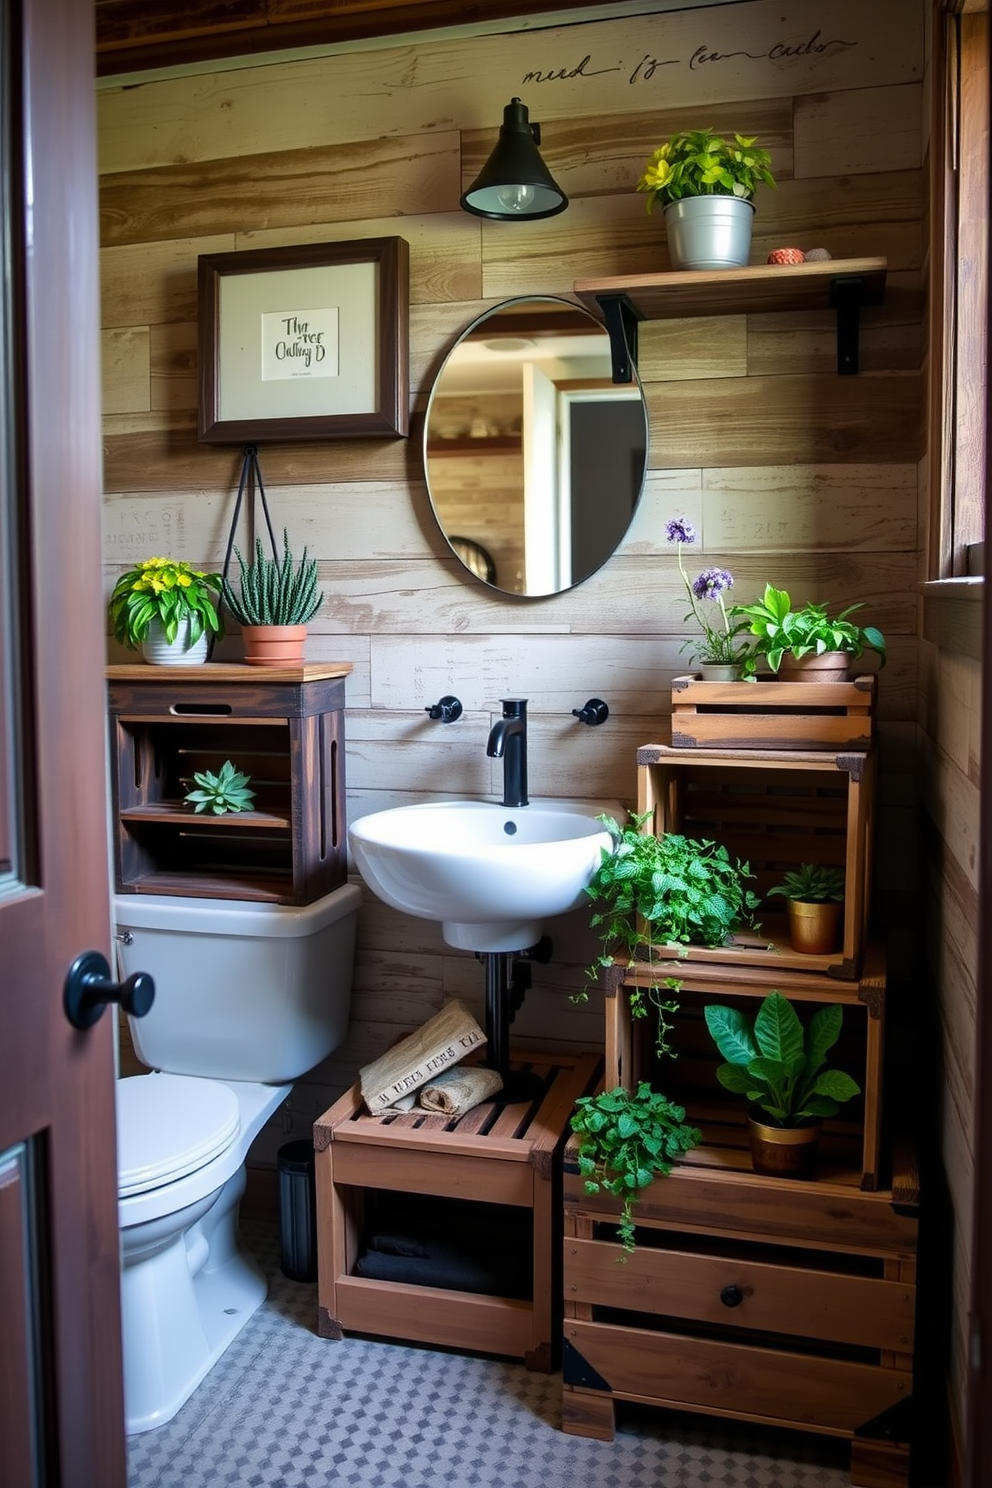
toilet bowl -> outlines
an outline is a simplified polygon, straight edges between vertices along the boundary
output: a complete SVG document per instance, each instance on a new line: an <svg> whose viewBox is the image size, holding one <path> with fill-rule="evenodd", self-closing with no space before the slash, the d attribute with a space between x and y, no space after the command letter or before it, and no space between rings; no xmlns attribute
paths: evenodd
<svg viewBox="0 0 992 1488"><path fill-rule="evenodd" d="M238 1242L238 1204L245 1187L245 1159L254 1138L291 1092L291 1081L318 1063L340 1043L347 1029L358 889L348 885L303 908L152 896L118 896L114 914L123 975L144 969L156 979L156 1002L146 1018L130 1022L138 1056L155 1072L117 1081L119 1218L121 1233L126 1430L133 1435L170 1421L264 1299L267 1289L263 1274Z"/></svg>

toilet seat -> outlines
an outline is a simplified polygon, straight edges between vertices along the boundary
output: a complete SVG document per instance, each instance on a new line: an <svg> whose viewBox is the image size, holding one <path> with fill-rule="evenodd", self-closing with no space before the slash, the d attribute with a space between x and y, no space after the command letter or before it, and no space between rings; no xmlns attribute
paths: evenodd
<svg viewBox="0 0 992 1488"><path fill-rule="evenodd" d="M196 1077L154 1073L116 1081L117 1103L118 1192L120 1199L155 1190L193 1173L228 1150L240 1131L240 1106L235 1092L225 1084Z"/></svg>

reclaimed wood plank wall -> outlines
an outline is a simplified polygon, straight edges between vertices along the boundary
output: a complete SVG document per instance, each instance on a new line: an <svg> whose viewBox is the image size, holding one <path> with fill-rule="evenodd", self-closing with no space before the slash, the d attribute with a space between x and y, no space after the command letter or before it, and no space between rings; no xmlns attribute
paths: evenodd
<svg viewBox="0 0 992 1488"><path fill-rule="evenodd" d="M216 567L222 560L241 454L196 442L196 260L201 253L400 234L411 244L411 438L262 447L262 465L275 522L318 554L326 599L311 629L309 656L352 662L346 735L349 815L439 792L496 795L500 780L484 744L503 694L530 697L532 794L636 800L634 750L665 727L671 676L684 668L684 603L664 522L684 514L700 529L699 561L731 567L742 601L770 582L838 606L859 600L889 637L891 658L880 682L883 747L879 899L894 924L910 894L913 743L917 704L918 463L922 440L921 281L924 227L921 139L923 0L757 0L753 2L495 35L439 39L121 85L105 80L98 95L102 209L105 445L105 591L133 559L162 552ZM644 324L639 364L650 417L649 476L631 530L614 559L581 586L552 600L513 601L487 591L460 568L432 520L419 436L431 382L459 331L489 305L522 292L570 296L575 278L666 270L665 228L632 188L651 149L677 127L706 125L758 134L771 147L779 188L759 196L752 262L784 243L825 247L836 257L883 254L890 264L886 303L863 314L861 375L839 380L828 311ZM482 970L474 957L445 948L434 926L399 916L368 897L360 921L352 1032L345 1047L293 1095L299 1133L370 1057L456 994L481 1011ZM509 96L521 96L543 128L542 155L572 200L567 213L545 222L487 223L459 211L457 196L487 156ZM596 944L581 910L554 925L555 959L536 974L514 1035L567 1047L601 1042L598 1005L571 1005ZM448 691L462 698L466 715L451 727L429 722L424 708ZM608 699L609 723L589 730L570 716L592 694Z"/></svg>

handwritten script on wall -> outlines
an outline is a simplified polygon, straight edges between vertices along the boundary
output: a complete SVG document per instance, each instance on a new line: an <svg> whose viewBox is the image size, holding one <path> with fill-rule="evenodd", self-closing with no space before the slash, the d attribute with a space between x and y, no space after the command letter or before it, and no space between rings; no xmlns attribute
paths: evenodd
<svg viewBox="0 0 992 1488"><path fill-rule="evenodd" d="M723 52L701 43L686 57L661 57L646 53L633 66L622 60L612 65L598 65L591 54L586 54L577 64L546 69L529 69L521 78L521 85L563 82L615 73L625 76L629 85L649 82L660 69L675 67L697 72L705 68L710 71L719 70L719 64L733 62L739 59L784 63L796 58L809 59L855 48L859 43L839 37L826 37L819 28L809 37L798 41L778 40L762 51L739 49Z"/></svg>

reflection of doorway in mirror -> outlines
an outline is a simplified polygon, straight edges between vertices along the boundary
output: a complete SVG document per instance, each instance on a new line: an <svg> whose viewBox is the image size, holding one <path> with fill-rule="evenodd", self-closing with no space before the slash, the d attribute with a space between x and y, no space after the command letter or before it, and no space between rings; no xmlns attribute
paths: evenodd
<svg viewBox="0 0 992 1488"><path fill-rule="evenodd" d="M577 583L601 566L603 552L614 552L629 527L637 501L646 460L646 427L641 396L637 389L611 387L598 389L564 389L559 392L561 407L558 423L561 438L558 506L561 516L559 541L569 573L566 583ZM630 464L618 482L616 461L621 457Z"/></svg>

